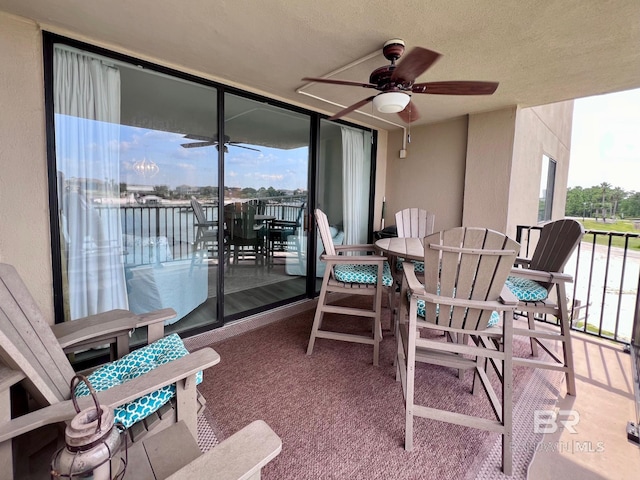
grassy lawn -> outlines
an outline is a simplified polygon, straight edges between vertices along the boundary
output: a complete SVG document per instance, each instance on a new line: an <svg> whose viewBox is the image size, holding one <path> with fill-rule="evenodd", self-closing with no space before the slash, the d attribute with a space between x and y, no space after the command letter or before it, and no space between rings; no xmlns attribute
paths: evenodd
<svg viewBox="0 0 640 480"><path fill-rule="evenodd" d="M605 224L601 221L597 221L590 219L585 219L584 221L580 221L586 230L595 230L609 232L634 233L640 235L640 230L634 228L633 222L629 220L618 220L614 222ZM634 238L629 238L628 247L635 250L640 250L640 237L632 237ZM621 236L613 236L611 244L612 246L621 247L623 248L625 244L625 238ZM597 235L596 243L603 245L608 245L609 237L602 235ZM588 242L593 242L593 234L586 234L582 240Z"/></svg>

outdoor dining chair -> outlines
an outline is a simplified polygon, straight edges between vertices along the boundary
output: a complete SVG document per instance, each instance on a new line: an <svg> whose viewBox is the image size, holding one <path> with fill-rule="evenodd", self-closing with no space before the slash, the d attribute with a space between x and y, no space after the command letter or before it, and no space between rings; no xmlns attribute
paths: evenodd
<svg viewBox="0 0 640 480"><path fill-rule="evenodd" d="M512 468L512 322L501 320L500 312L512 314L518 300L504 286L520 245L505 235L488 229L459 227L427 236L424 240L424 284L416 276L414 263L404 262L397 344L396 379L401 381L404 398L405 422L405 450L410 451L413 447L414 416L421 417L496 432L502 435L503 452L502 463L504 473L510 476ZM481 382L497 419L482 418L429 405L416 404L416 366L418 362L474 371L474 393ZM490 363L501 382L501 395L497 394L486 370ZM471 342L447 341L449 337L471 339ZM445 335L428 335L434 331ZM483 342L489 338L489 345Z"/></svg>
<svg viewBox="0 0 640 480"><path fill-rule="evenodd" d="M519 300L517 311L523 312L528 318L528 328L513 329L515 334L529 337L533 356L538 356L538 345L550 356L550 360L530 359L516 359L513 364L537 368L545 368L565 372L567 391L568 395L576 395L575 378L571 340L571 321L565 284L574 281L571 275L563 273L563 269L584 235L584 229L578 221L571 219L563 219L548 223L542 228L539 239L531 259L517 258L516 265L524 268L514 268L507 280L507 285ZM558 319L559 331L536 329L535 315L552 315ZM562 351L560 355L549 345L547 341L558 341Z"/></svg>
<svg viewBox="0 0 640 480"><path fill-rule="evenodd" d="M325 251L320 258L327 263L306 354L311 355L317 338L329 339L373 345L373 363L376 367L379 362L379 348L382 337L381 320L382 298L383 289L392 286L393 282L389 265L385 257L377 254L373 245L334 245L327 216L321 210L315 209L315 218ZM373 319L372 334L367 336L322 329L322 324L325 313L339 314L348 317L357 316ZM333 304L329 293L338 293L367 296L372 297L373 303L371 308L359 308ZM358 255L349 256L344 253L356 252Z"/></svg>
<svg viewBox="0 0 640 480"><path fill-rule="evenodd" d="M435 214L426 210L419 208L407 208L400 211L396 212L395 216L397 235L399 237L423 238L426 236L434 233L435 223ZM402 282L402 266L405 259L401 258L391 259L390 265L395 282L398 290ZM392 290L389 299L393 316L393 323L392 330L395 331L395 316L397 305L396 292ZM424 263L420 261L413 261L415 273L424 273Z"/></svg>

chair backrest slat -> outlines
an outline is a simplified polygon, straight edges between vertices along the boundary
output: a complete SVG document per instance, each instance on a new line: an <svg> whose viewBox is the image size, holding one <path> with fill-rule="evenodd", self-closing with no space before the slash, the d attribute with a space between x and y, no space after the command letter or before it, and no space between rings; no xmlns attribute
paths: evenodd
<svg viewBox="0 0 640 480"><path fill-rule="evenodd" d="M207 222L206 214L205 213L202 206L198 200L193 196L191 198L191 206L194 212L197 222L202 224Z"/></svg>
<svg viewBox="0 0 640 480"><path fill-rule="evenodd" d="M424 240L425 250L425 288L427 292L450 298L481 301L494 301L498 299L519 249L519 244L505 235L488 229L459 227L427 236ZM457 306L452 307L442 304L438 307L434 303L426 302L426 318L444 326L474 330L486 328L492 312L490 309L472 308Z"/></svg>
<svg viewBox="0 0 640 480"><path fill-rule="evenodd" d="M325 253L329 255L335 255L336 253L331 234L328 219L325 213L319 209L315 209L315 215L317 227L320 234L321 238L324 248Z"/></svg>
<svg viewBox="0 0 640 480"><path fill-rule="evenodd" d="M3 363L12 368L21 370L26 376L25 385L36 400L43 405L56 403L70 398L69 383L74 374L73 369L49 326L27 288L13 266L6 264L0 264L0 357Z"/></svg>
<svg viewBox="0 0 640 480"><path fill-rule="evenodd" d="M543 227L529 266L531 269L549 272L562 272L568 260L581 240L584 234L584 228L578 221L571 219L562 219L548 223ZM545 286L550 289L551 284Z"/></svg>
<svg viewBox="0 0 640 480"><path fill-rule="evenodd" d="M397 232L398 237L407 237L422 238L433 233L434 232L435 218L435 214L419 208L408 208L397 212L395 215Z"/></svg>

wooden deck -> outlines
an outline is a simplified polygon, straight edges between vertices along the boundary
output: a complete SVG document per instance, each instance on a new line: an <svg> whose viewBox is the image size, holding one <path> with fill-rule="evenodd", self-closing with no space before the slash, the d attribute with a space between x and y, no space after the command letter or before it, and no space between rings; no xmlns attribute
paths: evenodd
<svg viewBox="0 0 640 480"><path fill-rule="evenodd" d="M626 479L637 478L640 471L640 448L626 439L626 424L636 417L630 355L624 352L621 345L578 333L572 334L576 375L576 397L567 396L563 381L561 395L556 407L561 410L573 410L579 413L579 422L574 426L575 433L570 433L569 429L560 428L554 433L545 434L529 468L529 480L560 478L564 480L583 479Z"/></svg>

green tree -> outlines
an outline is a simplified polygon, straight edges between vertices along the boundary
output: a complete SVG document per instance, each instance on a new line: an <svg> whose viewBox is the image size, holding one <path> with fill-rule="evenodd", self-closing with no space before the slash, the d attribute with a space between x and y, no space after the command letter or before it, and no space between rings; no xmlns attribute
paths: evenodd
<svg viewBox="0 0 640 480"><path fill-rule="evenodd" d="M618 209L619 202L625 198L626 193L623 189L619 187L615 187L611 192L610 197L612 204L612 216L615 217L617 213Z"/></svg>
<svg viewBox="0 0 640 480"><path fill-rule="evenodd" d="M249 187L246 187L242 189L242 196L245 198L253 198L257 197L257 190L253 188Z"/></svg>
<svg viewBox="0 0 640 480"><path fill-rule="evenodd" d="M606 197L609 192L611 188L610 184L606 182L602 182L599 187L600 187L602 195L601 211L601 215L604 223L606 216Z"/></svg>
<svg viewBox="0 0 640 480"><path fill-rule="evenodd" d="M169 187L166 185L156 185L158 186L154 186L154 193L158 196L164 198L168 198L169 196Z"/></svg>
<svg viewBox="0 0 640 480"><path fill-rule="evenodd" d="M620 208L620 212L624 214L625 217L640 218L640 192L636 192L632 191L621 201Z"/></svg>
<svg viewBox="0 0 640 480"><path fill-rule="evenodd" d="M585 216L588 210L589 204L585 190L581 186L569 188L567 194L565 210L565 215L574 217Z"/></svg>

